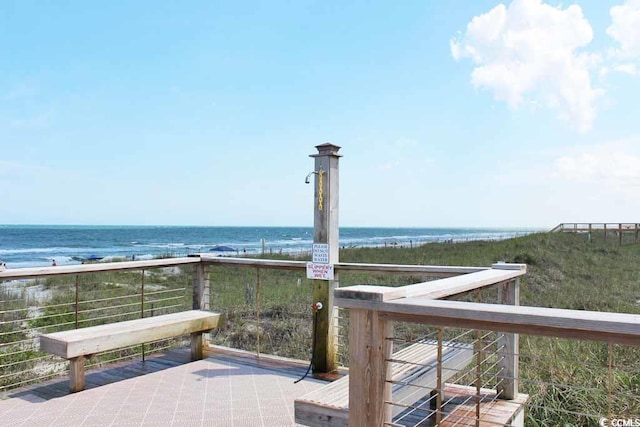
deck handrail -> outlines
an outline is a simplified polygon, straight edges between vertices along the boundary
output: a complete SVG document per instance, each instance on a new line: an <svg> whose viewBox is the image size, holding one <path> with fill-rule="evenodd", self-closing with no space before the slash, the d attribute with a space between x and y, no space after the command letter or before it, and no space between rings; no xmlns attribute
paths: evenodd
<svg viewBox="0 0 640 427"><path fill-rule="evenodd" d="M560 232L565 231L570 232L576 230L584 231L589 230L605 230L613 232L621 229L624 231L634 231L640 227L640 223L628 222L564 222L557 225L548 232Z"/></svg>
<svg viewBox="0 0 640 427"><path fill-rule="evenodd" d="M38 267L34 267L10 269L0 272L0 281L16 280L76 274L91 274L105 272L111 272L137 270L149 268L157 268L178 266L182 265L197 264L201 262L200 258L183 257L181 258L166 258L150 260L99 263Z"/></svg>
<svg viewBox="0 0 640 427"><path fill-rule="evenodd" d="M500 340L505 345L498 362L505 373L501 378L496 394L499 399L515 399L519 396L518 381L519 334L533 335L593 341L634 346L640 345L640 315L635 314L600 312L539 307L519 306L517 277L526 271L513 265L495 264L492 269L450 279L442 279L427 283L396 288L363 285L336 289L334 302L339 307L349 309L350 324L349 409L349 424L382 426L391 421L388 403L392 401L387 378L388 365L392 352L393 321L420 323L433 326L490 331L505 333ZM461 284L478 289L488 285L492 283L503 286L499 289L500 304L494 304L434 299L459 293ZM438 291L430 293L429 287ZM436 409L435 413L440 415L440 409ZM441 401L435 404L440 408Z"/></svg>
<svg viewBox="0 0 640 427"><path fill-rule="evenodd" d="M371 301L342 297L335 300L339 307L373 310L384 314L389 320L408 321L440 326L487 330L564 338L571 338L627 345L640 345L640 315L634 314L563 309L527 306L516 306L458 301L438 300L422 297L401 299L389 301Z"/></svg>
<svg viewBox="0 0 640 427"><path fill-rule="evenodd" d="M205 254L195 254L188 257L133 261L69 265L10 269L0 272L0 281L11 280L29 279L62 275L79 274L87 274L145 269L146 268L160 268L203 263L213 265L256 267L272 269L295 270L305 270L307 261L262 259L250 258L219 257ZM358 271L392 273L422 273L431 275L435 277L448 277L488 270L488 267L444 266L421 265L377 264L354 263L336 263L334 267L336 271Z"/></svg>

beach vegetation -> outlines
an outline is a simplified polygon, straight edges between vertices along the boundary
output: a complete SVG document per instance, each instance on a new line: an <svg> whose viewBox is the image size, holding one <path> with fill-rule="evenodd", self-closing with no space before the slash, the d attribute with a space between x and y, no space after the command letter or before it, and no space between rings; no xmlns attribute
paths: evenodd
<svg viewBox="0 0 640 427"><path fill-rule="evenodd" d="M486 267L498 261L526 263L529 271L520 281L521 305L640 314L640 270L638 264L640 245L628 243L621 246L615 238L607 240L593 232L590 237L583 234L539 233L505 240L434 243L411 247L351 248L340 250L341 262L466 266ZM576 425L591 423L588 414L622 411L640 413L640 354L635 347L606 345L602 343L521 335L520 342L521 391L532 395L527 414L527 425ZM225 325L211 332L212 343L231 347L306 360L310 359L312 342L312 283L302 272L250 267L211 265L209 271L211 309L225 314ZM145 271L109 272L86 275L54 277L32 283L53 292L39 316L9 323L10 300L17 307L25 308L22 297L2 297L3 318L0 327L0 343L26 338L26 331L32 329L45 332L92 325L140 317L189 309L192 303L192 275L190 267L152 269ZM429 275L341 272L340 287L363 284L399 286L433 280ZM433 331L428 325L396 323L396 341L410 343ZM346 365L348 312L341 310L339 322L340 361ZM98 356L91 363L98 364L139 354L140 346ZM496 302L496 289L488 289L459 298L469 301ZM147 345L147 349L161 349L182 343L179 339ZM260 257L274 259L305 259L284 254L266 254ZM26 360L43 356L31 348L19 356ZM449 334L454 337L459 331L451 330ZM79 309L76 315L76 289ZM19 366L24 375L29 370ZM144 280L144 302L141 294Z"/></svg>

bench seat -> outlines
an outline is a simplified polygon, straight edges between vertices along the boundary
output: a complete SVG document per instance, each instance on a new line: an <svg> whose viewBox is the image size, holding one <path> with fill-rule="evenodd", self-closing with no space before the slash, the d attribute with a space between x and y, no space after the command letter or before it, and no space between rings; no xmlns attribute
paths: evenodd
<svg viewBox="0 0 640 427"><path fill-rule="evenodd" d="M421 340L393 354L391 361L392 381L392 391L393 401L408 405L413 405L437 387L437 342L433 340ZM296 422L310 427L348 426L349 376L340 379L313 391L296 400L294 404ZM473 360L473 347L468 344L445 342L442 349L442 379L443 383L460 371ZM400 406L394 406L393 411L394 417L405 409Z"/></svg>
<svg viewBox="0 0 640 427"><path fill-rule="evenodd" d="M84 371L84 359L96 353L187 334L191 334L191 356L192 360L202 359L202 333L220 326L221 322L221 314L202 310L187 311L102 325L40 335L40 350L70 360L70 386L71 392L81 391L85 388Z"/></svg>

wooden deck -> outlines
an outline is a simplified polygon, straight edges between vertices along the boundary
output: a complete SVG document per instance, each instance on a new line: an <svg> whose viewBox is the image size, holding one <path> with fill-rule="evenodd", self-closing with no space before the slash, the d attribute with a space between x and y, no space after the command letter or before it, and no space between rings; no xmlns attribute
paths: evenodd
<svg viewBox="0 0 640 427"><path fill-rule="evenodd" d="M268 356L257 358L251 353L217 348L207 349L206 359L190 363L190 352L187 347L138 360L123 362L87 371L87 388L84 392L69 394L67 376L61 376L47 382L9 391L0 397L0 424L15 427L40 426L200 426L295 426L293 402L296 398L324 385L324 381L308 378L298 383L293 383L306 372L307 362Z"/></svg>
<svg viewBox="0 0 640 427"><path fill-rule="evenodd" d="M481 389L479 396L475 387L467 387L448 383L445 388L443 401L446 403L441 414L441 427L458 426L478 426L489 427L513 425L522 425L524 417L524 408L529 397L525 394L519 394L515 400L503 400L497 399L495 390ZM435 412L431 407L431 403L425 399L413 408L409 408L394 419L394 425L401 426L412 426L429 427L437 425ZM479 418L477 413L478 407L475 403L480 400L479 411ZM478 417L480 424L475 424Z"/></svg>

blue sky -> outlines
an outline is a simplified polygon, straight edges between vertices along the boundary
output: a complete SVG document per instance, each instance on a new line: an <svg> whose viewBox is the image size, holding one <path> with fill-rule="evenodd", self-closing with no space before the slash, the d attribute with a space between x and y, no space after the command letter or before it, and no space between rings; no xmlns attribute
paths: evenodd
<svg viewBox="0 0 640 427"><path fill-rule="evenodd" d="M3 0L0 4L0 224L37 224L313 225L313 188L303 183L313 164L314 146L328 141L341 147L340 224L346 226L498 226L550 227L560 222L638 221L640 206L640 135L638 109L640 90L640 0L542 2L537 0L428 2L314 1L220 2L111 1L107 2Z"/></svg>

